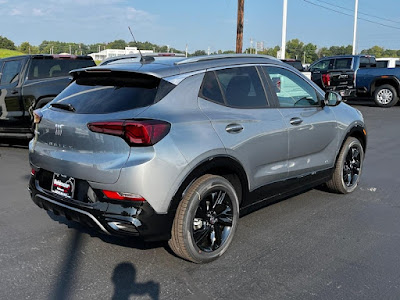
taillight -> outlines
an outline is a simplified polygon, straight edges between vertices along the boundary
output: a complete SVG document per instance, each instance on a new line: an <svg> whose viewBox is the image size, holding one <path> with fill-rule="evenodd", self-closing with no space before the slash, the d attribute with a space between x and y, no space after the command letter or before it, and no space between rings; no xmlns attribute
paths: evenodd
<svg viewBox="0 0 400 300"><path fill-rule="evenodd" d="M114 121L92 122L87 125L90 130L94 132L107 134L122 137L130 146L151 146L157 143L167 135L170 129L170 123L157 120L118 120Z"/></svg>
<svg viewBox="0 0 400 300"><path fill-rule="evenodd" d="M137 201L141 202L145 201L145 199L139 195L138 195L131 193L117 192L113 191L103 190L104 195L108 198L111 199L116 200L120 200Z"/></svg>
<svg viewBox="0 0 400 300"><path fill-rule="evenodd" d="M322 74L322 80L325 86L330 86L330 74Z"/></svg>
<svg viewBox="0 0 400 300"><path fill-rule="evenodd" d="M33 120L34 124L36 124L40 123L41 120L43 115L40 110L41 109L36 109L38 110L34 110L33 113Z"/></svg>
<svg viewBox="0 0 400 300"><path fill-rule="evenodd" d="M33 167L31 170L31 174L30 172L31 176L34 176L36 173L36 171Z"/></svg>

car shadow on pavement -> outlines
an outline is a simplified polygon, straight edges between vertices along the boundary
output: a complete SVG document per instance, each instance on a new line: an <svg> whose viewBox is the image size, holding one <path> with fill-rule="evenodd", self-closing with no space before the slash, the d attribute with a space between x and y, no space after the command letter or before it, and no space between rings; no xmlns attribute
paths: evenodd
<svg viewBox="0 0 400 300"><path fill-rule="evenodd" d="M65 300L74 298L74 283L79 274L78 273L81 258L80 255L84 246L84 241L83 232L79 230L75 230L73 233L71 238L68 242L63 254L59 256L65 259L60 259L60 265L58 269L56 281L53 288L49 294L49 299ZM117 265L114 269L111 279L114 285L113 300L121 299L122 300L128 300L132 296L147 295L152 299L159 299L160 289L160 284L153 281L149 281L145 283L136 283L136 270L133 264L129 262L125 262Z"/></svg>
<svg viewBox="0 0 400 300"><path fill-rule="evenodd" d="M51 219L61 224L67 225L69 229L70 228L74 229L78 232L89 235L100 239L104 242L116 245L123 247L132 248L142 250L152 249L164 247L167 252L169 248L165 241L153 242L146 242L141 239L137 237L131 237L123 238L125 237L112 236L104 234L92 228L87 227L77 222L71 220L71 221L62 216L56 215L52 211L47 211L47 213Z"/></svg>
<svg viewBox="0 0 400 300"><path fill-rule="evenodd" d="M81 250L83 242L82 235L79 231L75 231L71 240L65 250L64 254L59 256L66 259L61 260L62 264L59 269L58 277L53 289L49 295L49 299L53 299L62 300L71 298L72 287L78 266L80 257L79 254Z"/></svg>
<svg viewBox="0 0 400 300"><path fill-rule="evenodd" d="M129 262L124 262L117 265L114 270L112 277L112 281L114 285L114 293L112 297L113 300L126 300L131 299L132 296L141 296L148 295L151 299L158 300L160 293L160 284L154 281L150 281L143 283L136 283L136 270L133 264Z"/></svg>

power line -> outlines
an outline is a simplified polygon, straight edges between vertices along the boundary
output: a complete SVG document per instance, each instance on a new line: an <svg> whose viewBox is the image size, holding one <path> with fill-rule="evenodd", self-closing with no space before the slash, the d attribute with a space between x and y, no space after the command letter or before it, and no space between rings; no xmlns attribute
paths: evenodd
<svg viewBox="0 0 400 300"><path fill-rule="evenodd" d="M400 24L400 21L397 21L389 19L384 17L380 17L370 14L364 13L359 11L359 15L360 14L371 17L395 23ZM316 1L324 3L335 7L345 9L354 12L354 9L352 9L345 7L333 4L333 3L328 2L321 0L314 0Z"/></svg>
<svg viewBox="0 0 400 300"><path fill-rule="evenodd" d="M353 15L337 10L315 3L312 2L307 0L303 0L303 1L313 5L316 6L326 9L340 14L348 16L353 17ZM360 17L358 17L358 19L371 23L394 29L400 30L400 27L393 26L381 23L367 19Z"/></svg>

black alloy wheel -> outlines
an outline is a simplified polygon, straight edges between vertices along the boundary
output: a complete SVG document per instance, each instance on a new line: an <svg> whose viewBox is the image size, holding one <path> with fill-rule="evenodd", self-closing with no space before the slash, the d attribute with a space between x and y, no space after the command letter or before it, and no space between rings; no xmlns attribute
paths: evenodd
<svg viewBox="0 0 400 300"><path fill-rule="evenodd" d="M358 185L360 179L364 157L364 150L360 142L357 138L349 136L342 147L338 157L336 163L333 175L331 180L326 183L328 189L332 191L332 192L344 194L349 193L355 190Z"/></svg>
<svg viewBox="0 0 400 300"><path fill-rule="evenodd" d="M360 173L361 163L361 153L359 147L359 145L355 144L349 150L346 157L343 167L343 180L345 184L347 187L351 187L356 184L357 184Z"/></svg>
<svg viewBox="0 0 400 300"><path fill-rule="evenodd" d="M194 217L192 232L194 241L199 249L205 252L211 252L216 250L222 246L226 241L231 231L233 223L232 201L224 190L219 189L211 191L206 195L203 198L200 202Z"/></svg>
<svg viewBox="0 0 400 300"><path fill-rule="evenodd" d="M239 215L239 202L234 188L230 182L225 178L217 175L206 174L195 180L185 192L181 201L177 209L171 232L171 238L169 241L170 248L179 256L195 263L206 263L214 260L221 256L227 249L232 241L237 226Z"/></svg>

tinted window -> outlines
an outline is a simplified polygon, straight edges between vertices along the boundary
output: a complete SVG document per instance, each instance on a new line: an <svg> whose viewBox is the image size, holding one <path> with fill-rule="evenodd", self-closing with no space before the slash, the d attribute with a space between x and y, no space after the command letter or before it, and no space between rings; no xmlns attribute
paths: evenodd
<svg viewBox="0 0 400 300"><path fill-rule="evenodd" d="M164 84L165 88L160 88L160 79L149 76L145 76L140 78L114 77L97 77L81 78L71 84L54 99L52 103L70 104L74 108L76 113L92 114L109 113L134 109L151 105L158 99L157 92L162 93L164 97L171 89L171 84Z"/></svg>
<svg viewBox="0 0 400 300"><path fill-rule="evenodd" d="M388 66L388 61L377 61L376 64L377 68L387 68Z"/></svg>
<svg viewBox="0 0 400 300"><path fill-rule="evenodd" d="M400 61L398 60L397 62L396 60L395 67L400 67Z"/></svg>
<svg viewBox="0 0 400 300"><path fill-rule="evenodd" d="M360 57L360 68L366 68L375 67L376 65L376 61L374 57Z"/></svg>
<svg viewBox="0 0 400 300"><path fill-rule="evenodd" d="M263 107L267 106L267 101L263 87L258 73L255 67L239 67L237 68L233 68L215 71L216 75L227 105L235 107L252 108Z"/></svg>
<svg viewBox="0 0 400 300"><path fill-rule="evenodd" d="M0 84L8 84L13 83L18 81L20 71L22 62L21 60L16 60L12 61L9 61L5 62L2 71L1 80Z"/></svg>
<svg viewBox="0 0 400 300"><path fill-rule="evenodd" d="M208 99L215 102L224 103L224 102L220 87L216 77L215 72L211 71L206 73L203 82L200 94L201 97Z"/></svg>
<svg viewBox="0 0 400 300"><path fill-rule="evenodd" d="M331 63L331 60L329 59L325 59L327 60L322 60L318 62L310 68L312 71L317 70L321 71L328 70L329 68L332 68L332 66L330 67Z"/></svg>
<svg viewBox="0 0 400 300"><path fill-rule="evenodd" d="M94 66L95 64L92 60L72 59L62 59L34 58L31 63L29 71L28 79L39 79L57 77L64 76L68 76L69 72L74 69L84 68L85 67Z"/></svg>
<svg viewBox="0 0 400 300"><path fill-rule="evenodd" d="M302 63L299 61L283 61L286 63L292 66L298 70L301 71L305 70L304 69Z"/></svg>
<svg viewBox="0 0 400 300"><path fill-rule="evenodd" d="M290 71L282 68L274 67L264 67L272 82L272 90L275 92L278 99L281 107L314 106L319 106L319 101L316 92L313 87L304 80L297 75Z"/></svg>
<svg viewBox="0 0 400 300"><path fill-rule="evenodd" d="M351 68L352 58L342 58L340 59L335 59L334 68L335 69L349 69Z"/></svg>

